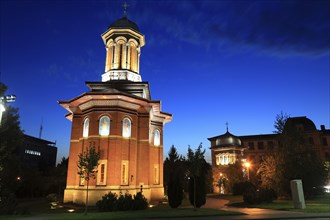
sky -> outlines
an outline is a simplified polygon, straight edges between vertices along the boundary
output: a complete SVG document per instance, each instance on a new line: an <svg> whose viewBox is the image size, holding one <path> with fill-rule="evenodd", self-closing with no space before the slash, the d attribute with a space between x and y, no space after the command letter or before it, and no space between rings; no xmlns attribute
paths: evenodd
<svg viewBox="0 0 330 220"><path fill-rule="evenodd" d="M257 1L239 0L128 0L127 17L138 25L141 33L145 35L146 45L141 49L140 72L143 81L149 81L152 100L161 100L163 111L173 114L173 120L164 126L164 159L173 144L181 154L186 155L188 146L195 150L201 142L206 152L206 159L210 161L210 143L207 138L226 133L226 121L231 133L235 135L246 135L269 134L274 131L274 122L276 115L282 112L294 117L306 116L313 121L318 129L323 124L328 130L330 126L330 1L312 0L305 1L301 0L261 0ZM43 128L41 138L56 142L58 149L58 161L64 156L68 156L70 142L71 122L64 117L66 110L57 104L59 100L69 100L87 91L86 81L101 81L105 63L105 48L101 36L113 22L123 16L123 0L41 0L1 0L0 59L0 79L8 88L7 95L14 93L17 97L16 102L9 105L19 108L21 127L26 134L38 137L41 124Z"/></svg>

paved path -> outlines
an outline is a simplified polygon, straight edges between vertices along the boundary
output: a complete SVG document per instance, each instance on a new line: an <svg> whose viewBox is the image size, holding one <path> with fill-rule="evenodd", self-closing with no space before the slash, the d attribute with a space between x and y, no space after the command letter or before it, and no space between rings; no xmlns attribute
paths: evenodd
<svg viewBox="0 0 330 220"><path fill-rule="evenodd" d="M330 219L329 213L308 213L302 212L273 210L269 209L251 208L243 208L229 207L224 204L228 204L228 200L219 199L215 198L207 198L206 204L202 207L209 208L217 209L221 210L234 211L240 212L245 214L246 215L234 216L227 216L224 218L209 218L212 219L309 219L311 218Z"/></svg>

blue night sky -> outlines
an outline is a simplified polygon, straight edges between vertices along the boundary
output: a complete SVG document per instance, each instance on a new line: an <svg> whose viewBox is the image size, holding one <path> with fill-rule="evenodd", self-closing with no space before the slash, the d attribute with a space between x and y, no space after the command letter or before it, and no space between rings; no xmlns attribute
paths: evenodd
<svg viewBox="0 0 330 220"><path fill-rule="evenodd" d="M140 72L142 80L150 83L152 99L162 101L162 110L173 114L173 121L164 126L164 159L172 143L176 146L181 154L186 155L188 145L195 149L201 141L207 150L207 160L210 154L208 138L225 133L226 129L225 122L229 122L229 131L236 135L248 135L272 133L275 116L282 111L293 116L306 116L315 122L318 129L322 123L329 129L330 125L329 89L330 55L330 1L294 1L286 0L276 1L270 0L266 1L174 0L126 0L129 5L127 12L129 19L137 23L146 40L146 45L141 49ZM101 81L101 76L104 72L105 48L100 36L111 23L123 16L123 1L89 0L41 0L1 0L1 16L0 61L1 81L8 86L7 94L16 94L17 100L12 105L19 108L21 126L26 134L38 137L41 123L43 123L42 139L58 142L58 161L63 156L68 156L71 127L71 122L64 117L66 110L57 104L57 100L68 100L88 91L84 81Z"/></svg>

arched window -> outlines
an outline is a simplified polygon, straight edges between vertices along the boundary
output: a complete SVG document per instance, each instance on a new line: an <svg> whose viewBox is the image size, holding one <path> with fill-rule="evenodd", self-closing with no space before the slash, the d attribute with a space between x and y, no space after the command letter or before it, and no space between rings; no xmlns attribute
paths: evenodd
<svg viewBox="0 0 330 220"><path fill-rule="evenodd" d="M131 123L130 119L126 118L123 119L122 130L122 136L127 138L131 137Z"/></svg>
<svg viewBox="0 0 330 220"><path fill-rule="evenodd" d="M110 118L107 116L102 116L99 121L99 135L104 136L108 136L110 133Z"/></svg>
<svg viewBox="0 0 330 220"><path fill-rule="evenodd" d="M159 146L160 144L160 134L159 130L155 129L157 130L154 130L153 134L153 138L154 146Z"/></svg>
<svg viewBox="0 0 330 220"><path fill-rule="evenodd" d="M89 133L89 125L90 121L89 118L87 118L84 120L83 129L83 136L84 138L88 137Z"/></svg>

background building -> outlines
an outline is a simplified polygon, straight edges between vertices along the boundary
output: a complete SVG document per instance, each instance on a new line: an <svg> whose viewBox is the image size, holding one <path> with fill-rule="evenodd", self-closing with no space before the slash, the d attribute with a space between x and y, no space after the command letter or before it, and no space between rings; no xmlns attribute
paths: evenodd
<svg viewBox="0 0 330 220"><path fill-rule="evenodd" d="M252 171L256 173L264 155L270 153L280 145L280 141L279 134L267 134L255 135L235 136L227 132L223 135L216 136L207 139L211 142L211 148L212 170L214 182L214 191L219 193L219 188L217 185L219 178L224 175L222 168L229 164L233 164L237 160L241 160L243 165L247 162L249 163L249 167L242 167L243 171L248 172ZM321 161L330 161L330 130L326 129L324 125L321 125L319 131L316 127L313 121L306 117L293 117L287 119L284 129L295 129L303 134L305 142L309 144L312 149L319 153ZM220 160L227 155L236 155L235 160ZM241 154L238 158L237 150L240 149Z"/></svg>
<svg viewBox="0 0 330 220"><path fill-rule="evenodd" d="M23 145L17 150L19 150L18 154L22 160L25 166L41 171L42 173L56 166L57 149L56 144L57 143L53 142L39 138L33 137L28 135L24 135L23 138Z"/></svg>
<svg viewBox="0 0 330 220"><path fill-rule="evenodd" d="M95 145L100 152L101 157L99 162L97 178L90 181L89 202L93 203L100 200L102 196L110 191L117 194L127 192L134 194L142 190L144 195L149 201L162 199L164 195L163 184L163 128L164 124L171 121L172 115L161 111L161 102L151 99L150 91L148 82L143 82L139 72L141 48L145 43L144 35L141 34L137 25L125 16L111 24L106 32L101 35L106 48L105 72L102 76L102 82L85 82L90 91L67 101L59 101L60 105L70 112L65 116L72 121L72 128L69 158L67 184L64 197L64 202L70 202L81 203L85 201L85 190L84 182L77 173L77 167L78 155L91 145Z"/></svg>

